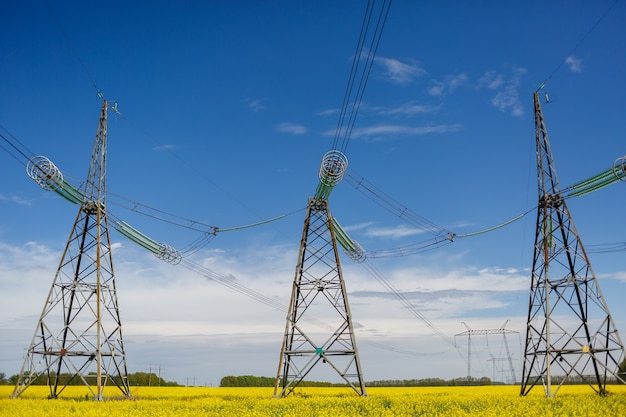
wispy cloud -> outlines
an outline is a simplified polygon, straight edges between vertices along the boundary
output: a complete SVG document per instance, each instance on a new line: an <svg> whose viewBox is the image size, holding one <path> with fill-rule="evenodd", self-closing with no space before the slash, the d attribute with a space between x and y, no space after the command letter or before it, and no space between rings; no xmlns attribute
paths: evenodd
<svg viewBox="0 0 626 417"><path fill-rule="evenodd" d="M3 194L0 194L0 201L9 201L13 203L18 204L21 206L29 206L33 203L32 202L31 200L26 200L21 197L14 195L12 195L8 197Z"/></svg>
<svg viewBox="0 0 626 417"><path fill-rule="evenodd" d="M326 109L316 113L317 115L322 116L328 116L337 114L340 111L337 109Z"/></svg>
<svg viewBox="0 0 626 417"><path fill-rule="evenodd" d="M178 146L177 145L169 144L163 144L153 148L153 151L161 152L164 151L171 151L178 148Z"/></svg>
<svg viewBox="0 0 626 417"><path fill-rule="evenodd" d="M617 271L619 272L610 273L598 274L598 278L607 279L614 279L624 283L626 283L626 271Z"/></svg>
<svg viewBox="0 0 626 417"><path fill-rule="evenodd" d="M412 101L400 105L395 107L387 108L378 108L377 110L379 115L397 115L412 116L418 114L425 114L436 113L441 109L442 105L433 105L417 104Z"/></svg>
<svg viewBox="0 0 626 417"><path fill-rule="evenodd" d="M0 194L0 201L9 201L15 203L19 205L30 206L32 202L30 201L32 200L27 200L15 195L12 195L8 197L2 194Z"/></svg>
<svg viewBox="0 0 626 417"><path fill-rule="evenodd" d="M528 271L522 271L512 268L486 268L480 269L469 267L446 270L429 267L409 267L395 269L386 275L386 280L392 283L396 290L392 293L381 290L377 282L370 279L357 290L349 295L354 299L379 305L384 299L390 302L399 295L408 300L420 311L431 319L435 319L441 324L441 319L461 316L466 317L475 312L502 309L518 303L520 295L527 290Z"/></svg>
<svg viewBox="0 0 626 417"><path fill-rule="evenodd" d="M365 235L369 237L397 238L401 238L420 234L425 233L424 230L411 227L404 225L397 225L399 226L389 227L369 228L365 231Z"/></svg>
<svg viewBox="0 0 626 417"><path fill-rule="evenodd" d="M565 62L568 66L571 72L580 73L582 72L582 65L581 67L582 62L583 61L573 56L568 56L565 61Z"/></svg>
<svg viewBox="0 0 626 417"><path fill-rule="evenodd" d="M254 112L257 112L262 111L266 109L264 102L267 100L263 99L255 99L247 98L242 101Z"/></svg>
<svg viewBox="0 0 626 417"><path fill-rule="evenodd" d="M510 66L505 72L499 72L494 70L486 72L479 81L477 87L478 89L485 88L495 92L495 96L491 100L491 104L502 112L509 112L516 117L520 117L524 115L524 110L519 97L519 87L522 77L526 74L527 70L521 67Z"/></svg>
<svg viewBox="0 0 626 417"><path fill-rule="evenodd" d="M456 132L461 130L461 125L456 124L446 125L423 126L417 127L399 125L383 124L384 125L379 125L356 129L352 133L352 138L357 139L383 140L400 136L421 136L429 134Z"/></svg>
<svg viewBox="0 0 626 417"><path fill-rule="evenodd" d="M281 123L277 125L276 126L276 130L280 132L293 134L296 135L300 135L305 134L309 131L308 130L305 126L292 123L284 122L286 123Z"/></svg>
<svg viewBox="0 0 626 417"><path fill-rule="evenodd" d="M468 77L465 73L461 73L456 75L449 75L445 77L443 81L437 80L433 81L433 86L429 88L428 93L433 96L438 97L444 97L452 93L459 87L464 84L468 81Z"/></svg>
<svg viewBox="0 0 626 417"><path fill-rule="evenodd" d="M416 78L425 75L427 72L416 63L406 63L397 59L382 57L376 58L376 62L384 68L383 77L391 82L399 84L407 84L411 82Z"/></svg>
<svg viewBox="0 0 626 417"><path fill-rule="evenodd" d="M495 90L503 85L505 81L503 75L494 70L485 73L479 81L479 88L484 87L491 90Z"/></svg>
<svg viewBox="0 0 626 417"><path fill-rule="evenodd" d="M346 232L362 230L367 228L369 227L374 223L370 222L362 222L364 223L360 223L347 226L343 226L343 228Z"/></svg>

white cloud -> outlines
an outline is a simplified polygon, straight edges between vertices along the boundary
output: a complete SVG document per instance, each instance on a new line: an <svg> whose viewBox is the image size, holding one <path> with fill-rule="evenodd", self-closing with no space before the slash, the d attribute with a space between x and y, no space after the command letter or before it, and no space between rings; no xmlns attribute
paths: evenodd
<svg viewBox="0 0 626 417"><path fill-rule="evenodd" d="M365 235L369 237L380 237L399 238L421 234L425 233L424 230L411 227L403 225L399 225L394 227L380 228L369 228L365 231Z"/></svg>
<svg viewBox="0 0 626 417"><path fill-rule="evenodd" d="M317 115L322 116L329 116L334 115L339 113L339 110L337 109L326 109L316 113Z"/></svg>
<svg viewBox="0 0 626 417"><path fill-rule="evenodd" d="M184 383L186 377L199 377L197 383L217 385L222 376L249 374L275 376L285 324L285 311L260 302L253 294L260 294L282 306L288 305L298 253L298 245L255 245L239 248L234 252L217 247L195 254L194 263L215 272L205 277L201 268L168 265L134 245L116 243L115 260L118 296L123 325L129 372L147 371L148 367L162 367L164 378ZM379 271L423 316L450 339L456 334L464 331L461 320L475 329L496 328L511 318L510 329L524 329L529 272L511 267L475 267L464 265L462 260L441 254L425 265L423 258L377 263ZM404 368L413 367L421 369L418 377L458 378L463 363L454 347L409 311L361 265L345 260L342 264L363 367L367 380L394 378L416 378L415 372ZM10 375L19 372L23 351L29 342L61 254L32 241L18 248L0 243L0 331L3 335L0 344L4 362L2 371ZM240 291L223 284L220 277L235 281ZM370 225L364 222L353 227L363 229ZM428 355L435 355L436 360L423 360Z"/></svg>
<svg viewBox="0 0 626 417"><path fill-rule="evenodd" d="M12 195L8 197L2 194L0 194L0 201L9 201L16 204L20 205L29 206L32 204L32 200L27 200L15 195Z"/></svg>
<svg viewBox="0 0 626 417"><path fill-rule="evenodd" d="M164 145L160 145L153 148L153 150L158 152L165 151L170 151L178 148L178 146L177 145L169 144L162 144Z"/></svg>
<svg viewBox="0 0 626 417"><path fill-rule="evenodd" d="M379 125L356 129L352 132L352 138L368 138L374 140L383 140L400 136L421 136L430 134L456 132L460 130L461 126L457 124L449 125L440 125L417 127L398 125Z"/></svg>
<svg viewBox="0 0 626 417"><path fill-rule="evenodd" d="M426 74L426 71L416 64L405 63L399 60L391 58L379 57L375 61L384 67L384 77L393 83L402 84L407 84L413 81L416 77L420 77Z"/></svg>
<svg viewBox="0 0 626 417"><path fill-rule="evenodd" d="M568 56L565 61L565 62L569 67L570 71L577 73L581 73L582 71L582 65L581 67L582 62L583 61L573 56Z"/></svg>
<svg viewBox="0 0 626 417"><path fill-rule="evenodd" d="M497 89L504 84L504 76L496 71L489 71L483 75L479 81L479 88L483 86L491 90Z"/></svg>
<svg viewBox="0 0 626 417"><path fill-rule="evenodd" d="M264 102L267 100L263 99L255 99L247 98L242 101L254 112L258 112L266 109Z"/></svg>
<svg viewBox="0 0 626 417"><path fill-rule="evenodd" d="M392 108L377 108L378 114L385 115L399 115L412 116L417 114L434 113L438 112L442 106L440 105L433 105L417 104L414 102L408 102Z"/></svg>
<svg viewBox="0 0 626 417"><path fill-rule="evenodd" d="M605 273L597 276L597 278L608 279L614 279L620 281L618 282L626 283L626 271L616 271L618 272L609 273Z"/></svg>
<svg viewBox="0 0 626 417"><path fill-rule="evenodd" d="M428 89L428 93L433 96L438 97L443 97L445 94L445 86L441 83L435 81L435 85Z"/></svg>
<svg viewBox="0 0 626 417"><path fill-rule="evenodd" d="M496 108L502 112L507 112L505 111L510 110L512 115L517 116L522 116L524 112L522 105L519 99L517 88L513 86L509 86L506 88L498 92L495 97L492 98L491 102Z"/></svg>
<svg viewBox="0 0 626 417"><path fill-rule="evenodd" d="M429 88L428 93L433 96L438 97L444 97L448 95L453 93L457 88L464 84L468 81L468 77L465 73L461 73L456 75L449 75L445 77L443 81L433 80L433 86Z"/></svg>
<svg viewBox="0 0 626 417"><path fill-rule="evenodd" d="M362 230L367 228L373 224L372 222L365 222L363 223L355 224L348 226L343 227L343 229L347 232L351 231L355 231Z"/></svg>
<svg viewBox="0 0 626 417"><path fill-rule="evenodd" d="M528 71L524 68L511 66L504 73L495 71L487 71L479 81L477 85L477 89L486 88L491 91L496 91L495 95L491 100L492 105L502 112L509 112L516 117L520 117L524 115L524 109L519 98L519 87L521 83L522 76Z"/></svg>
<svg viewBox="0 0 626 417"><path fill-rule="evenodd" d="M296 135L300 135L308 133L308 129L304 126L292 123L290 123L284 122L286 123L281 123L276 126L276 130L280 132L293 134Z"/></svg>

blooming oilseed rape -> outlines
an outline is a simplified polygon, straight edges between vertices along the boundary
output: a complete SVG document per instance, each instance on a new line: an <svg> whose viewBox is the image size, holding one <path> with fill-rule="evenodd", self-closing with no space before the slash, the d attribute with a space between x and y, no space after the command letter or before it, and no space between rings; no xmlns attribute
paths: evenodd
<svg viewBox="0 0 626 417"><path fill-rule="evenodd" d="M68 387L57 400L46 400L47 387L30 386L18 399L9 399L13 387L0 386L0 416L15 417L61 417L70 416L93 417L129 417L168 416L187 417L195 416L280 417L350 417L373 416L379 417L428 416L458 417L462 416L593 417L621 417L626 415L626 386L610 386L608 396L598 396L589 386L563 386L555 398L546 398L540 386L536 388L523 398L516 386L458 387L368 388L368 397L359 397L352 390L345 388L302 388L285 398L272 398L273 388L147 387L132 387L133 398L128 400L111 398L104 401L85 400L87 389L83 387ZM114 388L107 388L107 395L115 396Z"/></svg>

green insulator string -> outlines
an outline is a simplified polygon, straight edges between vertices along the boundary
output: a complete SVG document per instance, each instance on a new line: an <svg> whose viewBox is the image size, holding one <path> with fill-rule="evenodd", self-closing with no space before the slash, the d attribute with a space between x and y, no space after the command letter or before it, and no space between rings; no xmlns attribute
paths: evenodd
<svg viewBox="0 0 626 417"><path fill-rule="evenodd" d="M85 197L84 193L77 188L71 184L64 180L63 180L61 184L56 187L51 189L56 193L71 203L76 204L81 204L85 201Z"/></svg>
<svg viewBox="0 0 626 417"><path fill-rule="evenodd" d="M332 221L336 239L339 244L343 249L348 256L354 261L358 263L363 262L366 258L366 254L361 246L355 241L351 239L335 218L333 218Z"/></svg>
<svg viewBox="0 0 626 417"><path fill-rule="evenodd" d="M565 197L577 197L598 190L621 180L626 180L626 167L624 162L626 157L622 157L617 159L612 167L599 173L587 179L574 184L565 189Z"/></svg>
<svg viewBox="0 0 626 417"><path fill-rule="evenodd" d="M577 197L598 190L621 180L626 175L621 171L616 171L612 168L608 169L599 174L584 181L573 185L567 188L565 196L568 197Z"/></svg>
<svg viewBox="0 0 626 417"><path fill-rule="evenodd" d="M156 241L131 226L127 223L120 220L113 223L115 230L133 242L146 249L154 254L158 254L160 250L160 244Z"/></svg>

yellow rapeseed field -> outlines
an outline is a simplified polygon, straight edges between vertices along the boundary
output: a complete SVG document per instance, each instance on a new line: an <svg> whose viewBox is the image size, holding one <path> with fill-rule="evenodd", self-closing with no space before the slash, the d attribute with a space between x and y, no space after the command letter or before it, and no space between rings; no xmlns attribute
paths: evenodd
<svg viewBox="0 0 626 417"><path fill-rule="evenodd" d="M0 417L66 417L123 417L164 416L189 417L193 416L282 417L350 417L373 416L379 417L428 416L456 417L460 416L591 417L621 417L626 415L626 386L610 386L610 395L599 397L589 386L564 386L554 398L545 398L541 387L537 387L526 397L519 396L519 386L389 388L368 388L368 397L359 397L352 390L341 388L301 388L288 398L272 399L273 389L267 388L152 387L132 387L133 400L110 399L103 401L84 400L88 390L84 387L69 387L58 400L46 400L47 387L29 387L18 399L8 399L13 389L9 386L0 386ZM114 388L107 388L107 395L115 396Z"/></svg>

